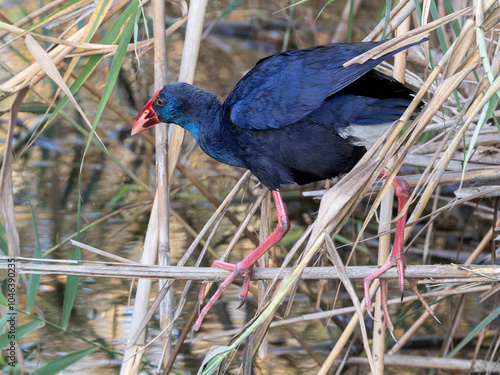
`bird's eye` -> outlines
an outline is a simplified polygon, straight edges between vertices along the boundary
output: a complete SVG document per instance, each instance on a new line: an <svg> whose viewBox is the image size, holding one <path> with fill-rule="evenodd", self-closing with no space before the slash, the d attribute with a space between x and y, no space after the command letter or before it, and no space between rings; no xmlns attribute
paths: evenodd
<svg viewBox="0 0 500 375"><path fill-rule="evenodd" d="M165 103L165 101L161 99L158 99L157 102L156 102L158 106L163 106Z"/></svg>

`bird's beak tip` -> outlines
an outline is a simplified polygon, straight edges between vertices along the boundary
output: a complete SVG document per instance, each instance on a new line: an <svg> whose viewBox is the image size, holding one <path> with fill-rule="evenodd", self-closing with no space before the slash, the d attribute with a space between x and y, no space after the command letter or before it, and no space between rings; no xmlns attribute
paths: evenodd
<svg viewBox="0 0 500 375"><path fill-rule="evenodd" d="M159 123L160 123L155 112L151 107L152 100L147 103L141 111L136 118L132 127L131 136L137 134Z"/></svg>

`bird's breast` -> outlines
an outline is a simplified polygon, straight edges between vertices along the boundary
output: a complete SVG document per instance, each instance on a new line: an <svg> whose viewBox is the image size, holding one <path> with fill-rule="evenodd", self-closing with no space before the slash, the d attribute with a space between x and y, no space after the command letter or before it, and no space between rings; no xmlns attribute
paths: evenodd
<svg viewBox="0 0 500 375"><path fill-rule="evenodd" d="M199 145L205 153L214 159L225 164L239 167L248 168L238 155L238 151L233 138L224 136L218 132L204 133L200 132L197 141Z"/></svg>

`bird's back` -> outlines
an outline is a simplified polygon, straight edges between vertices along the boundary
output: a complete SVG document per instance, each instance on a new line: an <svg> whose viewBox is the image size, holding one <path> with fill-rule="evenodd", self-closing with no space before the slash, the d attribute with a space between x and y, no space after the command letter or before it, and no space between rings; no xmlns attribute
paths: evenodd
<svg viewBox="0 0 500 375"><path fill-rule="evenodd" d="M413 91L390 77L375 71L370 71L352 84L328 98L315 110L292 124L276 129L254 130L243 130L226 121L226 126L230 133L225 137L228 141L227 146L232 149L227 154L237 154L242 164L258 177L260 181L271 189L276 189L283 185L294 183L305 184L337 176L351 170L364 154L367 146L371 144L396 120L402 115L413 98Z"/></svg>

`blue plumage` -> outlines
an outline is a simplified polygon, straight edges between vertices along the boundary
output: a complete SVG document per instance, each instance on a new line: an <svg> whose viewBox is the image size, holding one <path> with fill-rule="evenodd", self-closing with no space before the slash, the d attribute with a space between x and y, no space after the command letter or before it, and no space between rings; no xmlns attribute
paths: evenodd
<svg viewBox="0 0 500 375"><path fill-rule="evenodd" d="M385 42L340 43L317 46L306 49L276 54L259 61L254 68L239 81L224 103L231 111L230 119L239 128L258 130L273 128L279 128L294 123L321 106L325 99L339 91L375 67L383 61L408 46L395 51L375 60L370 60L362 64L354 64L344 68L343 64L355 57Z"/></svg>
<svg viewBox="0 0 500 375"><path fill-rule="evenodd" d="M376 59L344 68L343 63L385 42L329 44L302 50L280 53L260 60L254 68L241 79L222 104L213 94L185 83L166 84L146 106L157 116L157 121L175 123L190 131L200 146L206 153L220 162L249 169L272 191L283 185L293 183L304 184L336 176L350 170L362 156L367 145L375 141L385 128L400 117L413 98L413 91L392 78L373 70L378 64L407 46Z"/></svg>

